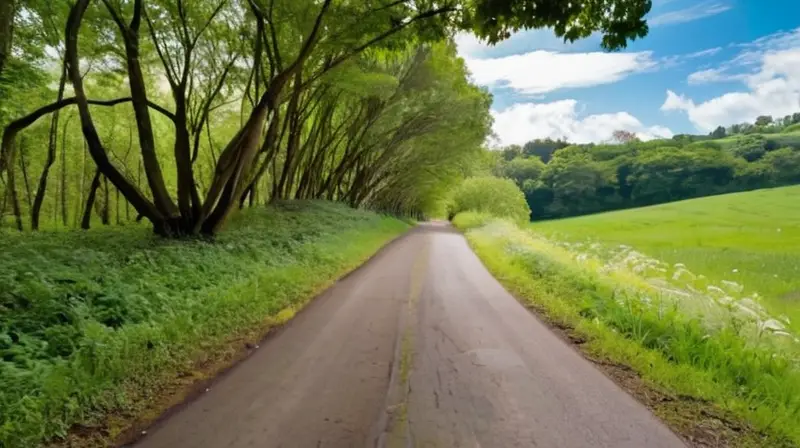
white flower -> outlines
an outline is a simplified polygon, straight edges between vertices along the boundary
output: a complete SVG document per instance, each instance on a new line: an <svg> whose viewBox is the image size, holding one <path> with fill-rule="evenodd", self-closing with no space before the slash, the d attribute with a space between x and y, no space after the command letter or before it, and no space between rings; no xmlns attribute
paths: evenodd
<svg viewBox="0 0 800 448"><path fill-rule="evenodd" d="M743 286L734 281L722 280L721 282L724 287L730 291L733 291L738 293L742 291L743 290Z"/></svg>
<svg viewBox="0 0 800 448"><path fill-rule="evenodd" d="M740 271L737 269L733 269L732 271L733 273L737 273Z"/></svg>

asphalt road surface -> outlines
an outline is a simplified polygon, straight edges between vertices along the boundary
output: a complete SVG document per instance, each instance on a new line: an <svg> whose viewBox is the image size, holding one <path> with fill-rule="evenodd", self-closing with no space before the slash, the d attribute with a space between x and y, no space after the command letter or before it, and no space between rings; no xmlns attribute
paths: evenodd
<svg viewBox="0 0 800 448"><path fill-rule="evenodd" d="M363 267L325 292L276 335L270 338L252 356L215 381L209 391L153 427L137 445L142 448L169 447L456 447L631 447L642 448L681 447L685 445L653 415L553 333L506 292L480 263L461 235L442 224L424 224L386 247Z"/></svg>

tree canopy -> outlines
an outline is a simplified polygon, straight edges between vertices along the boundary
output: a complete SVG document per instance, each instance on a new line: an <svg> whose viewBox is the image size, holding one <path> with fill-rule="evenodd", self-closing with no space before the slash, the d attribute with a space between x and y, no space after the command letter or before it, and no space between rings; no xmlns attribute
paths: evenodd
<svg viewBox="0 0 800 448"><path fill-rule="evenodd" d="M325 198L397 213L420 214L431 208L452 185L467 175L491 128L489 93L469 83L467 70L455 52L452 36L462 29L494 44L518 29L547 28L568 41L600 32L605 49L617 49L648 32L643 18L652 6L650 0L593 0L589 2L564 2L553 0L373 0L360 2L329 0L19 0L2 2L0 13L0 123L4 128L0 166L2 177L2 214L11 214L18 228L39 227L43 215L66 226L73 223L87 227L96 213L106 223L114 213L118 222L136 218L149 220L161 235L214 234L236 208L270 200ZM55 191L48 180L52 166L60 172Z"/></svg>
<svg viewBox="0 0 800 448"><path fill-rule="evenodd" d="M494 159L493 174L511 179L523 190L534 220L586 214L618 209L650 205L716 194L800 183L800 139L792 135L741 135L718 140L695 140L684 137L643 142L633 139L621 144L581 145L570 145L551 152L545 164L539 156L520 151L516 145L492 153Z"/></svg>

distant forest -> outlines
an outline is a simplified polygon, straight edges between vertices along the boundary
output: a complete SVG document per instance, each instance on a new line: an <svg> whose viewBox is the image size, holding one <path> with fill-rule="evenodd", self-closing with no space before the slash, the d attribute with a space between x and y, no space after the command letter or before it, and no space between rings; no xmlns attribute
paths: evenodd
<svg viewBox="0 0 800 448"><path fill-rule="evenodd" d="M532 220L551 219L662 203L704 196L800 183L800 131L800 113L777 120L767 117L759 117L754 124L742 124L727 128L720 127L708 136L677 135L671 139L640 141L634 134L624 131L614 132L614 143L575 145L563 140L539 139L531 141L522 146L514 145L493 153L492 174L513 179L523 191L530 207Z"/></svg>

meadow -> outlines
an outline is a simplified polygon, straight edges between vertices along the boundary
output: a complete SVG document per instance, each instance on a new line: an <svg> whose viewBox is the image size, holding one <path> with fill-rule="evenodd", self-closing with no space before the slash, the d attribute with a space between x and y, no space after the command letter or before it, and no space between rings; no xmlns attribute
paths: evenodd
<svg viewBox="0 0 800 448"><path fill-rule="evenodd" d="M251 342L255 343L271 327L292 317L313 295L362 262L385 243L409 227L402 221L338 204L315 201L300 201L250 209L233 218L228 230L215 239L169 240L157 237L144 225L106 227L89 231L50 231L32 234L0 233L0 385L0 447L35 446L44 440L67 436L73 425L105 431L108 440L124 429L125 419L137 419L142 412L159 412L149 408L178 377L184 382L198 374L196 369L220 361ZM109 427L105 418L111 413L118 421Z"/></svg>
<svg viewBox="0 0 800 448"><path fill-rule="evenodd" d="M787 316L791 328L797 332L800 328L800 209L797 205L800 194L800 185L702 198L649 207L532 224L533 231L560 241L599 243L608 249L622 245L629 246L649 256L673 265L680 262L689 272L707 277L712 283L734 282L742 286L741 296L758 295L762 304L774 314Z"/></svg>

